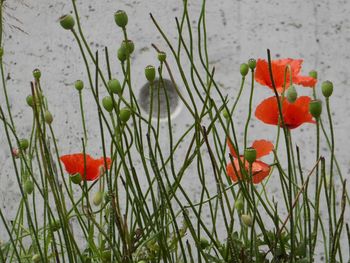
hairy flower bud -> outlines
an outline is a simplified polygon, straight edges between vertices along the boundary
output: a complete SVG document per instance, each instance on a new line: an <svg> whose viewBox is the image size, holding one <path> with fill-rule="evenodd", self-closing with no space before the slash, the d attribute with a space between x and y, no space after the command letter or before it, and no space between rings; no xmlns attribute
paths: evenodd
<svg viewBox="0 0 350 263"><path fill-rule="evenodd" d="M319 100L312 100L311 102L310 100L309 107L309 111L312 116L317 119L321 115L322 109L322 102Z"/></svg>
<svg viewBox="0 0 350 263"><path fill-rule="evenodd" d="M293 85L289 87L287 91L287 96L286 96L288 101L291 103L294 103L296 100L298 95L296 90L294 86L295 85Z"/></svg>
<svg viewBox="0 0 350 263"><path fill-rule="evenodd" d="M51 113L49 112L51 111L46 110L44 114L44 118L46 123L50 125L53 121L53 117Z"/></svg>
<svg viewBox="0 0 350 263"><path fill-rule="evenodd" d="M122 88L120 82L116 79L112 79L110 80L109 80L107 85L110 92L114 93L115 94L121 94L122 90Z"/></svg>
<svg viewBox="0 0 350 263"><path fill-rule="evenodd" d="M75 89L79 91L81 91L84 87L84 82L81 80L76 80L74 86L75 84Z"/></svg>
<svg viewBox="0 0 350 263"><path fill-rule="evenodd" d="M327 98L331 96L333 92L333 83L330 81L324 81L321 86L322 91L323 95Z"/></svg>
<svg viewBox="0 0 350 263"><path fill-rule="evenodd" d="M111 112L112 112L114 107L113 106L113 101L112 97L108 96L104 97L102 100L102 104L106 111Z"/></svg>
<svg viewBox="0 0 350 263"><path fill-rule="evenodd" d="M130 119L131 113L130 109L126 107L122 109L121 109L119 113L119 117L122 122L126 122Z"/></svg>
<svg viewBox="0 0 350 263"><path fill-rule="evenodd" d="M248 64L244 63L243 62L240 66L240 72L243 77L247 75L249 70L249 68Z"/></svg>

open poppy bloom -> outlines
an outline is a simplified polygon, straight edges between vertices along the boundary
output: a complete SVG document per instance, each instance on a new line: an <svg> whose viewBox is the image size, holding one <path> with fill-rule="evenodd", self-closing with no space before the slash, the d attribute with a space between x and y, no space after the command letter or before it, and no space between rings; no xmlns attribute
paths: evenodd
<svg viewBox="0 0 350 263"><path fill-rule="evenodd" d="M85 154L86 162L86 174L84 177L84 170L85 172L84 165L84 154L82 153L77 153L75 154L70 154L61 156L60 159L63 163L68 174L73 175L77 173L79 173L82 177L84 179L88 181L92 181L98 179L101 174L105 164L104 158L102 157L98 159L95 159L90 156L91 155ZM107 167L108 170L110 168L111 160L108 156L106 159Z"/></svg>
<svg viewBox="0 0 350 263"><path fill-rule="evenodd" d="M312 116L309 112L309 105L311 98L307 96L300 96L294 103L290 103L285 97L282 104L281 103L283 119L285 124L288 129L292 129L296 128L304 123L315 123ZM278 125L279 121L279 115L278 104L277 100L275 96L266 99L261 102L257 107L255 112L255 116L264 123L274 125Z"/></svg>
<svg viewBox="0 0 350 263"><path fill-rule="evenodd" d="M292 77L292 82L295 84L301 85L305 87L314 87L317 81L317 80L312 77L306 76L300 76L299 74L301 69L301 65L303 61L300 59L296 60L289 58L286 59L274 60L271 61L273 77L277 91L280 93L283 91L283 87L284 81L286 84L285 89L289 88L290 82L290 74L287 70L286 79L284 79L285 72L286 66L290 64ZM262 85L273 89L272 84L271 78L270 78L268 62L266 60L258 59L257 61L255 75L255 80Z"/></svg>
<svg viewBox="0 0 350 263"><path fill-rule="evenodd" d="M270 141L264 140L257 140L253 142L252 146L256 151L257 155L256 156L256 160L252 164L252 181L254 184L258 184L268 176L270 172L270 166L267 164L259 160L262 157L269 154L272 150L274 146ZM229 162L226 167L227 174L234 182L238 181L238 178L243 179L243 176L241 172L239 163L238 156L234 148L229 139L227 139L227 143L231 154L234 158L233 163ZM239 157L248 175L249 171L249 163L244 160L244 156L239 156Z"/></svg>

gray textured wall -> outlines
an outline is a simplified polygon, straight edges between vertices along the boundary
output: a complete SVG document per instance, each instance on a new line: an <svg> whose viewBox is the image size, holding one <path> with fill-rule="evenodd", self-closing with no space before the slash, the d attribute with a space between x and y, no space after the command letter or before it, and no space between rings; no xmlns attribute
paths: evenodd
<svg viewBox="0 0 350 263"><path fill-rule="evenodd" d="M266 48L270 48L274 57L304 58L303 73L307 74L309 70L316 69L319 73L320 82L327 79L334 81L335 90L331 100L336 131L336 152L345 177L349 176L350 154L349 156L350 122L348 115L350 111L349 73L350 51L350 2L338 0L276 1L250 1L212 0L207 3L207 18L209 55L211 65L216 67L216 78L224 93L234 98L240 83L239 64L250 58L266 57ZM57 21L59 16L72 10L70 1L53 0L55 1L38 0L9 3L8 13L18 18L20 23L7 15L7 24L13 24L20 27L25 33L8 26L5 27L5 69L9 74L8 88L10 102L20 136L29 136L31 126L31 110L26 106L25 98L30 92L29 82L32 78L32 70L37 67L42 70L42 85L49 101L50 108L54 115L54 126L60 149L63 153L79 151L81 131L78 97L71 84L77 79L86 79L85 70L78 48L71 34L61 29ZM177 40L176 27L174 17L180 16L182 9L182 1L168 0L130 1L106 1L78 0L84 30L93 49L101 49L105 46L109 47L113 58L112 65L115 75L121 77L115 54L122 38L121 31L114 25L113 12L118 9L125 9L129 15L128 36L135 42L136 48L132 63L133 67L133 83L136 90L146 82L143 75L145 65L157 63L154 50L150 47L150 43L155 43L160 47L166 49L165 43L159 36L149 17L149 11L153 14L173 41ZM0 138L0 204L10 219L13 215L20 195L16 186L5 138L1 127ZM292 132L294 139L303 149L302 156L306 167L312 168L313 157L310 153L314 142L314 130L311 125L307 124ZM275 127L266 126L253 119L251 123L254 128L250 130L251 140L259 138L274 139ZM96 137L99 131L94 107L87 107L86 112L90 139ZM175 128L180 133L187 124L188 115L183 108L182 117L174 118ZM200 1L189 1L191 20L196 21L200 10ZM272 95L268 89L257 86L254 106L263 98ZM99 141L90 140L89 146L91 154L99 154ZM245 109L249 92L245 92L239 108L239 113ZM198 198L195 184L188 183L188 188L193 190L193 198ZM241 127L246 118L237 113L236 118ZM86 95L86 105L93 105L93 97ZM276 192L279 186L272 183L270 187ZM3 106L4 98L1 92L0 101ZM184 60L185 66L189 63Z"/></svg>

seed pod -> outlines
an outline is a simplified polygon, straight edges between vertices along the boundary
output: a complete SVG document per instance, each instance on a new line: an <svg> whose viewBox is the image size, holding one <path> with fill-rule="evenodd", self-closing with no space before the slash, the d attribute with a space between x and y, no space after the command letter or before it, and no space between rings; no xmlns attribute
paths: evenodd
<svg viewBox="0 0 350 263"><path fill-rule="evenodd" d="M102 203L104 195L104 192L100 191L96 192L93 198L93 204L96 206L100 205Z"/></svg>
<svg viewBox="0 0 350 263"><path fill-rule="evenodd" d="M149 66L146 66L145 70L145 74L146 78L149 82L153 82L155 80L156 72L155 67L151 65L147 65Z"/></svg>
<svg viewBox="0 0 350 263"><path fill-rule="evenodd" d="M122 109L121 109L119 113L119 117L121 121L125 123L126 122L130 119L131 113L130 109L126 107Z"/></svg>
<svg viewBox="0 0 350 263"><path fill-rule="evenodd" d="M128 22L128 17L125 11L123 10L117 10L119 11L115 12L114 17L116 24L120 27L124 29Z"/></svg>
<svg viewBox="0 0 350 263"><path fill-rule="evenodd" d="M309 107L309 111L312 116L317 119L321 115L322 109L322 102L319 100L312 100L311 102L310 100Z"/></svg>
<svg viewBox="0 0 350 263"><path fill-rule="evenodd" d="M60 24L64 29L68 30L72 30L75 24L75 20L74 19L70 14L68 14L61 16L59 19Z"/></svg>
<svg viewBox="0 0 350 263"><path fill-rule="evenodd" d="M33 75L34 79L38 81L40 79L41 75L41 71L38 69L34 69L33 71Z"/></svg>
<svg viewBox="0 0 350 263"><path fill-rule="evenodd" d="M251 227L253 225L253 221L250 215L246 214L242 214L241 217L241 219L244 225L248 226L246 227Z"/></svg>
<svg viewBox="0 0 350 263"><path fill-rule="evenodd" d="M50 125L53 121L53 117L51 113L47 110L46 110L44 114L44 118L46 123Z"/></svg>
<svg viewBox="0 0 350 263"><path fill-rule="evenodd" d="M26 150L29 146L29 141L26 139L24 138L20 140L19 143L19 148L22 150Z"/></svg>
<svg viewBox="0 0 350 263"><path fill-rule="evenodd" d="M70 176L70 180L71 180L73 184L80 184L82 180L82 177L80 173L76 173L76 174Z"/></svg>
<svg viewBox="0 0 350 263"><path fill-rule="evenodd" d="M331 96L333 92L333 83L330 81L324 81L321 86L322 91L323 95L327 98Z"/></svg>
<svg viewBox="0 0 350 263"><path fill-rule="evenodd" d="M113 111L113 99L109 96L107 96L102 99L102 104L106 111L111 112Z"/></svg>
<svg viewBox="0 0 350 263"><path fill-rule="evenodd" d="M248 60L248 65L251 70L254 70L256 66L256 60L252 58Z"/></svg>
<svg viewBox="0 0 350 263"><path fill-rule="evenodd" d="M256 159L257 154L256 149L255 149L251 147L247 148L246 148L244 152L244 156L245 158L248 162L248 163L252 164Z"/></svg>
<svg viewBox="0 0 350 263"><path fill-rule="evenodd" d="M114 93L115 94L121 94L122 90L122 88L120 82L116 79L112 79L110 80L109 80L107 85L110 92Z"/></svg>
<svg viewBox="0 0 350 263"><path fill-rule="evenodd" d="M84 84L82 80L76 80L75 83L75 89L79 91L80 91L84 88Z"/></svg>
<svg viewBox="0 0 350 263"><path fill-rule="evenodd" d="M164 62L166 59L166 53L162 51L158 52L158 59L160 62Z"/></svg>
<svg viewBox="0 0 350 263"><path fill-rule="evenodd" d="M34 188L34 183L29 179L27 179L24 184L24 191L25 193L30 195L33 192Z"/></svg>
<svg viewBox="0 0 350 263"><path fill-rule="evenodd" d="M121 47L122 45L125 49L126 50L127 50L129 55L133 53L135 47L133 41L131 40L123 40Z"/></svg>
<svg viewBox="0 0 350 263"><path fill-rule="evenodd" d="M244 63L243 62L240 66L240 72L243 77L247 75L249 70L249 68L248 64Z"/></svg>
<svg viewBox="0 0 350 263"><path fill-rule="evenodd" d="M297 96L297 92L294 86L295 85L293 85L289 87L287 91L287 96L286 96L288 101L291 103L294 103L296 101L298 94Z"/></svg>

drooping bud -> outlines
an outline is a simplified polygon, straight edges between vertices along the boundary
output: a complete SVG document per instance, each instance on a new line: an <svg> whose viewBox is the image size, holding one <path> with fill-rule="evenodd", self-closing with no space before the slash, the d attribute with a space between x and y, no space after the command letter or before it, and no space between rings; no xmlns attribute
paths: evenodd
<svg viewBox="0 0 350 263"><path fill-rule="evenodd" d="M242 214L241 217L241 219L244 225L248 226L246 227L251 227L253 225L253 221L250 215L246 214Z"/></svg>
<svg viewBox="0 0 350 263"><path fill-rule="evenodd" d="M121 47L122 45L126 51L127 50L129 55L133 53L135 47L133 41L131 40L123 40Z"/></svg>
<svg viewBox="0 0 350 263"><path fill-rule="evenodd" d="M333 83L330 81L324 81L321 86L322 91L323 95L327 98L331 96L333 92Z"/></svg>
<svg viewBox="0 0 350 263"><path fill-rule="evenodd" d="M46 123L50 125L53 121L53 117L51 113L49 112L51 111L46 110L44 114L44 118Z"/></svg>
<svg viewBox="0 0 350 263"><path fill-rule="evenodd" d="M122 109L121 109L119 113L119 117L121 121L125 123L126 122L130 119L131 113L130 109L126 107Z"/></svg>
<svg viewBox="0 0 350 263"><path fill-rule="evenodd" d="M311 102L310 100L309 107L309 111L312 116L317 119L321 115L322 111L322 102L319 100L312 100Z"/></svg>
<svg viewBox="0 0 350 263"><path fill-rule="evenodd" d="M68 14L64 15L59 18L60 25L65 29L68 30L72 30L75 24L75 21L72 15Z"/></svg>
<svg viewBox="0 0 350 263"><path fill-rule="evenodd" d="M162 51L158 52L158 59L160 62L164 62L166 59L166 53Z"/></svg>
<svg viewBox="0 0 350 263"><path fill-rule="evenodd" d="M155 67L151 65L147 65L149 66L146 66L145 70L145 74L146 78L149 82L153 82L155 80L156 72Z"/></svg>
<svg viewBox="0 0 350 263"><path fill-rule="evenodd" d="M318 77L318 75L317 71L313 70L309 72L309 76L315 79L319 78Z"/></svg>
<svg viewBox="0 0 350 263"><path fill-rule="evenodd" d="M93 203L95 206L99 206L102 202L103 201L104 193L101 191L97 191L99 192L96 192L93 198Z"/></svg>
<svg viewBox="0 0 350 263"><path fill-rule="evenodd" d="M26 150L29 146L29 142L28 140L24 138L25 139L21 139L19 142L19 148L22 150Z"/></svg>
<svg viewBox="0 0 350 263"><path fill-rule="evenodd" d="M102 100L102 104L106 111L111 112L113 111L113 101L112 97L108 96L104 97Z"/></svg>
<svg viewBox="0 0 350 263"><path fill-rule="evenodd" d="M110 92L114 93L115 94L121 94L122 90L122 88L120 82L116 79L112 79L110 80L109 80L107 85Z"/></svg>
<svg viewBox="0 0 350 263"><path fill-rule="evenodd" d="M256 60L252 58L248 60L248 65L251 70L254 70L256 66Z"/></svg>
<svg viewBox="0 0 350 263"><path fill-rule="evenodd" d="M27 179L24 184L24 191L25 193L30 195L33 192L34 188L34 183L29 179Z"/></svg>
<svg viewBox="0 0 350 263"><path fill-rule="evenodd" d="M70 179L73 184L80 184L82 180L82 177L80 173L76 173L76 174L70 176Z"/></svg>
<svg viewBox="0 0 350 263"><path fill-rule="evenodd" d="M36 69L33 70L33 76L36 81L38 81L40 79L41 75L41 71L40 70L36 68Z"/></svg>
<svg viewBox="0 0 350 263"><path fill-rule="evenodd" d="M286 96L288 101L291 103L294 103L296 100L298 95L294 85L292 85L288 88L287 92L287 96Z"/></svg>
<svg viewBox="0 0 350 263"><path fill-rule="evenodd" d="M250 147L245 149L244 154L245 160L249 161L247 162L251 164L256 160L257 153L255 148Z"/></svg>
<svg viewBox="0 0 350 263"><path fill-rule="evenodd" d="M119 11L115 12L114 17L116 24L120 27L124 29L128 22L128 17L125 11L121 10L117 10Z"/></svg>
<svg viewBox="0 0 350 263"><path fill-rule="evenodd" d="M121 46L118 50L117 52L117 56L120 61L123 62L126 60L127 56L125 47Z"/></svg>
<svg viewBox="0 0 350 263"><path fill-rule="evenodd" d="M75 89L79 91L81 91L84 87L84 82L81 80L76 80L75 83Z"/></svg>
<svg viewBox="0 0 350 263"><path fill-rule="evenodd" d="M34 106L33 97L32 95L28 95L26 98L26 101L29 106L32 107Z"/></svg>
<svg viewBox="0 0 350 263"><path fill-rule="evenodd" d="M240 66L240 72L243 77L247 75L249 70L249 68L248 64L244 63L243 62Z"/></svg>

